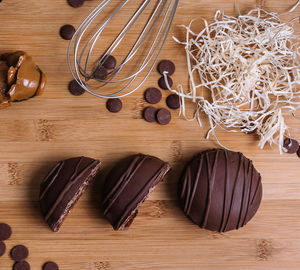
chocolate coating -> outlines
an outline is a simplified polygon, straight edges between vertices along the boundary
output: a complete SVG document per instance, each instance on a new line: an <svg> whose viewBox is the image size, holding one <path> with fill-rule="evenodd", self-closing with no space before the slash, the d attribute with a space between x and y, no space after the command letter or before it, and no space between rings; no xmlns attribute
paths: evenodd
<svg viewBox="0 0 300 270"><path fill-rule="evenodd" d="M127 230L138 212L138 208L144 201L157 184L161 181L170 168L169 164L168 164L156 157L140 154L139 154L128 157L123 160L112 169L106 179L104 187L103 198L103 206L104 214L115 230Z"/></svg>
<svg viewBox="0 0 300 270"><path fill-rule="evenodd" d="M79 96L83 94L84 94L85 90L81 87L82 86L78 84L76 80L73 80L69 82L68 89L71 94L75 96Z"/></svg>
<svg viewBox="0 0 300 270"><path fill-rule="evenodd" d="M68 4L73 7L76 8L80 7L84 4L85 0L68 0Z"/></svg>
<svg viewBox="0 0 300 270"><path fill-rule="evenodd" d="M86 157L76 157L59 162L49 173L41 184L40 193L40 208L45 220L53 231L57 232L62 224L64 219L74 205L92 180L96 174L100 166L100 162L101 161Z"/></svg>
<svg viewBox="0 0 300 270"><path fill-rule="evenodd" d="M29 252L27 248L23 245L18 245L14 247L13 247L10 253L11 257L13 260L18 262L23 261L28 257Z"/></svg>
<svg viewBox="0 0 300 270"><path fill-rule="evenodd" d="M6 246L4 242L0 241L0 257L3 256L6 250Z"/></svg>
<svg viewBox="0 0 300 270"><path fill-rule="evenodd" d="M163 109L159 109L156 114L156 119L159 124L163 125L167 125L171 120L171 114L169 110L162 108Z"/></svg>
<svg viewBox="0 0 300 270"><path fill-rule="evenodd" d="M151 104L155 104L159 102L161 100L162 96L161 91L159 89L155 88L148 88L144 93L144 97L147 102Z"/></svg>
<svg viewBox="0 0 300 270"><path fill-rule="evenodd" d="M30 269L30 265L27 261L23 261L21 262L16 262L13 267L13 270L30 270L31 268Z"/></svg>
<svg viewBox="0 0 300 270"><path fill-rule="evenodd" d="M287 153L292 154L297 152L299 148L299 144L297 140L289 138L286 138L284 141L283 147L284 147Z"/></svg>
<svg viewBox="0 0 300 270"><path fill-rule="evenodd" d="M168 96L166 100L166 103L168 107L175 110L179 108L180 108L180 99L178 95L176 94L172 94Z"/></svg>
<svg viewBox="0 0 300 270"><path fill-rule="evenodd" d="M116 65L116 60L114 56L110 55L109 55L103 64L104 68L109 69L114 69Z"/></svg>
<svg viewBox="0 0 300 270"><path fill-rule="evenodd" d="M54 262L46 262L43 266L43 268L41 269L46 270L59 270L59 269L58 265Z"/></svg>
<svg viewBox="0 0 300 270"><path fill-rule="evenodd" d="M165 73L163 72L167 72L167 75L170 76L175 72L175 67L174 63L168 60L162 60L158 65L157 70L158 68L158 72L162 75Z"/></svg>
<svg viewBox="0 0 300 270"><path fill-rule="evenodd" d="M113 99L108 99L106 103L106 107L109 112L113 112L114 113L119 112L122 108L122 101L118 98L111 98Z"/></svg>
<svg viewBox="0 0 300 270"><path fill-rule="evenodd" d="M70 25L71 24L67 24L63 26L60 29L60 35L63 39L67 40L71 40L76 30L75 30L74 26Z"/></svg>
<svg viewBox="0 0 300 270"><path fill-rule="evenodd" d="M167 90L168 88L166 84L164 76L160 78L158 82L159 87L162 89ZM171 78L168 76L167 77L168 83L171 88L173 86L173 82Z"/></svg>
<svg viewBox="0 0 300 270"><path fill-rule="evenodd" d="M224 232L239 228L245 225L255 214L259 207L262 196L262 191L261 176L254 167L251 160L250 160L240 153L219 149L212 149L198 154L188 163L179 182L178 189L178 194L181 206L185 214L195 223L202 228L214 231Z"/></svg>
<svg viewBox="0 0 300 270"><path fill-rule="evenodd" d="M146 120L148 122L155 122L156 118L156 115L157 109L151 106L146 107L143 111L143 116L144 120Z"/></svg>
<svg viewBox="0 0 300 270"><path fill-rule="evenodd" d="M10 238L12 233L11 227L8 224L4 223L0 223L0 241L6 240Z"/></svg>

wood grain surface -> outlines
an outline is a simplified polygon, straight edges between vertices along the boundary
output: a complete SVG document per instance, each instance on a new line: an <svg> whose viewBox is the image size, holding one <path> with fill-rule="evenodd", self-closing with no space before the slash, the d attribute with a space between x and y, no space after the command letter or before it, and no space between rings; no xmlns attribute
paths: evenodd
<svg viewBox="0 0 300 270"><path fill-rule="evenodd" d="M141 111L147 105L143 99L143 91L148 87L157 85L159 75L155 70L142 87L135 93L123 99L123 110L115 115L105 110L105 100L94 97L86 93L80 97L71 96L66 87L71 78L66 61L67 41L61 39L58 33L61 26L67 23L77 26L99 1L94 0L86 1L83 7L76 9L70 7L65 0L40 1L36 0L3 0L0 4L0 51L24 50L30 54L48 76L48 85L43 96L17 104L0 111L0 221L12 225L13 235L6 243L8 251L16 244L25 244L30 250L28 261L34 270L39 270L44 262L50 260L57 262L62 270L169 269L180 269L231 270L300 269L300 159L295 155L279 154L277 148L267 147L263 150L258 149L256 135L231 134L217 131L222 143L233 150L242 152L253 161L263 178L263 200L258 213L249 224L240 230L221 234L202 230L188 220L179 208L176 199L176 185L183 166L196 152L218 146L215 141L203 139L209 125L203 115L204 127L200 128L195 121L189 122L178 116L178 112L172 110L172 121L167 127L141 120ZM139 152L157 156L173 165L173 170L155 190L139 210L139 214L128 231L116 233L103 217L99 205L100 196L99 185L107 172L120 158ZM37 201L40 183L47 172L58 160L81 155L88 156L102 160L103 165L99 175L68 216L59 233L51 232L41 217ZM184 49L172 40L171 35L183 35L175 25L189 23L191 19L200 16L210 19L218 8L229 14L237 15L237 6L242 13L256 7L278 12L286 12L297 0L180 0L174 24L160 58L175 61L177 71L173 77L176 85L180 83L187 87L187 76ZM0 270L10 270L13 263L7 252L0 260ZM286 15L286 20L300 15L300 6L293 14ZM299 127L299 120L288 119L292 127ZM164 98L157 107L165 107ZM293 136L300 140L300 134L292 132ZM169 94L164 90L163 98Z"/></svg>

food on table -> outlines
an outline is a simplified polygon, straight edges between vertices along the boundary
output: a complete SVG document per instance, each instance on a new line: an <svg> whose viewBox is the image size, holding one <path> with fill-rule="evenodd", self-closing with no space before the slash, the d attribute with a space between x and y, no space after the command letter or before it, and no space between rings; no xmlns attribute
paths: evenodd
<svg viewBox="0 0 300 270"><path fill-rule="evenodd" d="M67 24L63 26L60 29L60 35L63 39L67 40L71 40L76 30L75 30L74 26L70 25L71 24Z"/></svg>
<svg viewBox="0 0 300 270"><path fill-rule="evenodd" d="M161 100L162 96L161 91L159 89L155 88L148 88L144 93L144 98L147 102L151 104L155 104L159 102Z"/></svg>
<svg viewBox="0 0 300 270"><path fill-rule="evenodd" d="M23 101L28 99L42 94L44 90L46 83L46 75L42 72L29 55L22 51L18 51L11 53L7 53L0 55L0 107L10 104L12 102L16 102Z"/></svg>
<svg viewBox="0 0 300 270"><path fill-rule="evenodd" d="M2 241L0 241L0 257L3 256L6 250L6 246L4 242Z"/></svg>
<svg viewBox="0 0 300 270"><path fill-rule="evenodd" d="M168 96L166 100L166 103L169 108L172 109L176 110L176 109L180 108L180 99L178 95L176 94L172 94Z"/></svg>
<svg viewBox="0 0 300 270"><path fill-rule="evenodd" d="M82 194L99 170L100 162L101 161L86 157L76 157L61 161L51 170L41 184L40 193L40 208L45 220L51 229L55 232L57 232L62 224L66 216Z"/></svg>
<svg viewBox="0 0 300 270"><path fill-rule="evenodd" d="M68 0L68 4L73 7L76 8L80 7L84 4L85 0Z"/></svg>
<svg viewBox="0 0 300 270"><path fill-rule="evenodd" d="M162 108L158 110L157 111L156 116L156 120L159 124L163 125L167 125L171 120L171 114L169 110Z"/></svg>
<svg viewBox="0 0 300 270"><path fill-rule="evenodd" d="M171 76L175 71L175 67L174 63L168 60L164 60L160 61L157 68L158 72L162 75L164 75L164 72L166 72L166 75Z"/></svg>
<svg viewBox="0 0 300 270"><path fill-rule="evenodd" d="M104 80L108 74L107 69L102 66L98 66L95 71L94 74L93 73L95 79Z"/></svg>
<svg viewBox="0 0 300 270"><path fill-rule="evenodd" d="M41 269L46 270L59 270L59 269L58 265L54 262L46 262L43 266L43 268Z"/></svg>
<svg viewBox="0 0 300 270"><path fill-rule="evenodd" d="M30 270L31 268L30 269L30 265L27 261L23 261L21 262L16 262L13 266L13 270Z"/></svg>
<svg viewBox="0 0 300 270"><path fill-rule="evenodd" d="M28 256L29 252L27 248L23 245L18 245L13 247L10 253L11 257L14 261L19 262L24 261Z"/></svg>
<svg viewBox="0 0 300 270"><path fill-rule="evenodd" d="M106 107L109 112L113 112L114 113L119 112L122 108L122 101L118 98L110 98L112 99L108 99L106 103Z"/></svg>
<svg viewBox="0 0 300 270"><path fill-rule="evenodd" d="M155 122L156 120L156 115L157 109L151 106L146 107L143 111L143 116L144 120L146 120L148 122Z"/></svg>
<svg viewBox="0 0 300 270"><path fill-rule="evenodd" d="M283 146L283 150L287 153L291 154L296 153L299 149L299 144L297 140L290 138L286 138L284 141Z"/></svg>
<svg viewBox="0 0 300 270"><path fill-rule="evenodd" d="M116 58L114 56L110 55L109 55L103 64L103 67L107 69L114 69L116 65Z"/></svg>
<svg viewBox="0 0 300 270"><path fill-rule="evenodd" d="M167 86L165 77L161 77L158 81L158 84L161 89L166 90L168 89L168 86ZM173 85L173 80L170 78L172 77L166 76L169 86L172 87Z"/></svg>
<svg viewBox="0 0 300 270"><path fill-rule="evenodd" d="M103 202L103 206L104 214L115 230L124 230L128 229L136 215L137 215L139 206L143 203L150 193L170 169L170 165L156 157L142 154L138 154L125 158L120 162L111 170L104 183Z"/></svg>
<svg viewBox="0 0 300 270"><path fill-rule="evenodd" d="M202 228L214 231L223 232L238 229L248 223L258 210L262 196L262 189L261 176L254 167L251 160L247 158L241 153L220 149L213 149L200 153L190 160L186 166L179 182L178 189L178 194L181 206L185 214L196 224Z"/></svg>
<svg viewBox="0 0 300 270"><path fill-rule="evenodd" d="M69 82L68 89L69 91L72 95L79 96L83 94L84 94L85 90L81 87L82 86L78 84L76 80L72 80Z"/></svg>
<svg viewBox="0 0 300 270"><path fill-rule="evenodd" d="M7 240L11 237L12 231L11 227L8 224L4 223L0 223L0 241Z"/></svg>

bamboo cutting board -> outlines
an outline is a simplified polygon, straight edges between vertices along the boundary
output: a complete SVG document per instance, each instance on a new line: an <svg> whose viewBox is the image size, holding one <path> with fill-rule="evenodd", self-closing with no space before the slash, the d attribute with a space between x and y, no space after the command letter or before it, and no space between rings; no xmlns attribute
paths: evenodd
<svg viewBox="0 0 300 270"><path fill-rule="evenodd" d="M247 226L239 230L221 234L202 230L188 220L178 207L176 200L176 184L184 163L199 151L218 146L215 141L203 139L209 125L203 117L204 127L200 128L195 121L190 123L179 117L176 112L172 112L172 122L166 127L141 120L141 111L145 104L142 94L147 87L156 86L159 75L154 71L141 89L123 100L123 110L116 115L106 111L105 102L86 93L80 97L71 96L66 89L71 77L66 62L66 50L68 43L58 36L60 26L69 23L77 26L98 1L94 0L87 1L82 8L76 9L69 7L65 0L40 1L34 0L4 0L0 5L0 51L23 50L29 53L48 76L48 84L44 95L26 102L16 104L0 112L0 221L12 225L13 235L6 243L8 250L17 244L25 244L31 252L28 261L34 270L41 269L42 264L50 259L57 262L62 270L171 269L183 270L188 269L223 270L256 269L300 269L300 159L295 155L279 155L278 150L267 147L263 151L257 148L257 138L253 135L218 133L220 140L230 149L242 152L253 161L263 178L263 201L257 214ZM52 233L41 218L37 201L40 183L45 175L58 160L81 155L100 159L103 164L97 181L101 182L107 171L121 158L137 151L157 156L173 165L173 170L140 208L138 216L127 232L115 232L103 217L99 207L99 194L95 185L90 187L68 216L59 233ZM242 0L238 1L228 0L180 0L175 20L161 57L176 62L175 84L188 84L184 49L172 40L171 35L181 35L175 24L186 24L199 15L210 19L217 9L223 9L226 13L237 15L236 5L243 13L257 6L271 11L284 12L294 4L296 0ZM0 270L10 270L13 263L7 252L0 260ZM300 7L295 12L286 18L300 16ZM290 120L292 127L300 126L298 120ZM296 133L295 137L300 140L300 135ZM162 100L159 106L165 106Z"/></svg>

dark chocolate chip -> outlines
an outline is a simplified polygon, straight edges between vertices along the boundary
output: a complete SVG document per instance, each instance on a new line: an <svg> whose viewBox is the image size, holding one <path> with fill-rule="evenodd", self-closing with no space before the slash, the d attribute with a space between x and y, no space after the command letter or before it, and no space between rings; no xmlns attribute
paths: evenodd
<svg viewBox="0 0 300 270"><path fill-rule="evenodd" d="M156 118L156 115L157 109L151 106L147 107L143 110L143 116L144 120L146 120L148 122L155 122Z"/></svg>
<svg viewBox="0 0 300 270"><path fill-rule="evenodd" d="M112 112L116 113L114 112L119 112L122 108L122 103L120 99L116 98L110 98L112 99L108 99L106 103L106 107L108 111Z"/></svg>
<svg viewBox="0 0 300 270"><path fill-rule="evenodd" d="M4 242L0 241L0 257L4 254L6 250L6 246Z"/></svg>
<svg viewBox="0 0 300 270"><path fill-rule="evenodd" d="M116 60L114 56L110 55L109 55L105 62L104 61L103 66L107 69L114 69L116 65Z"/></svg>
<svg viewBox="0 0 300 270"><path fill-rule="evenodd" d="M53 262L46 262L43 266L43 268L41 269L46 270L59 270L59 268L57 264Z"/></svg>
<svg viewBox="0 0 300 270"><path fill-rule="evenodd" d="M144 97L147 102L151 104L155 104L159 102L161 100L162 96L161 91L159 89L155 88L148 88L144 93Z"/></svg>
<svg viewBox="0 0 300 270"><path fill-rule="evenodd" d="M27 258L29 253L27 247L26 247L23 245L18 245L14 247L13 247L10 254L12 259L18 262L23 261Z"/></svg>
<svg viewBox="0 0 300 270"><path fill-rule="evenodd" d="M72 25L67 24L67 25L62 26L60 29L60 35L63 39L67 40L71 40L76 30L75 29Z"/></svg>
<svg viewBox="0 0 300 270"><path fill-rule="evenodd" d="M168 88L166 84L164 76L160 78L158 82L159 87L165 90L169 89ZM168 76L167 77L168 83L171 88L173 84L173 83L172 79Z"/></svg>
<svg viewBox="0 0 300 270"><path fill-rule="evenodd" d="M84 4L85 0L68 0L68 4L73 7L76 8L80 7Z"/></svg>
<svg viewBox="0 0 300 270"><path fill-rule="evenodd" d="M24 261L20 262L16 262L13 267L13 270L30 270L30 264L28 262Z"/></svg>
<svg viewBox="0 0 300 270"><path fill-rule="evenodd" d="M0 240L5 240L9 239L12 233L11 227L7 224L3 223L0 223Z"/></svg>
<svg viewBox="0 0 300 270"><path fill-rule="evenodd" d="M285 148L286 152L291 154L296 153L299 149L299 144L297 140L289 138L287 138L284 140L283 147Z"/></svg>
<svg viewBox="0 0 300 270"><path fill-rule="evenodd" d="M300 159L300 146L297 152L297 155Z"/></svg>
<svg viewBox="0 0 300 270"><path fill-rule="evenodd" d="M162 60L158 65L158 71L162 76L164 72L167 72L167 75L170 76L175 72L175 67L174 63L168 60Z"/></svg>
<svg viewBox="0 0 300 270"><path fill-rule="evenodd" d="M76 80L72 80L72 82L71 80L68 86L68 89L71 94L75 96L79 96L83 94L85 91L77 82Z"/></svg>
<svg viewBox="0 0 300 270"><path fill-rule="evenodd" d="M178 95L176 94L172 94L168 96L166 100L166 103L169 108L174 109L178 109L180 106L180 99Z"/></svg>
<svg viewBox="0 0 300 270"><path fill-rule="evenodd" d="M94 73L94 77L95 79L104 80L106 77L108 73L106 69L102 66L98 66L100 67L97 67Z"/></svg>
<svg viewBox="0 0 300 270"><path fill-rule="evenodd" d="M162 125L165 125L169 123L171 119L171 114L169 110L162 108L157 111L156 118L157 122Z"/></svg>

